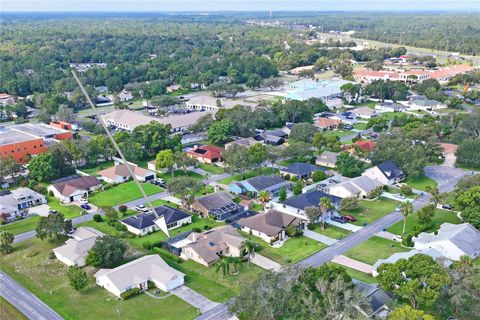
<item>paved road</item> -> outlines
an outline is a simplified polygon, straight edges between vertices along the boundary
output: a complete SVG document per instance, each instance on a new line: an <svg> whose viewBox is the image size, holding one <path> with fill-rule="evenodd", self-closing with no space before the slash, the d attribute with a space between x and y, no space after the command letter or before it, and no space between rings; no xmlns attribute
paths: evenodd
<svg viewBox="0 0 480 320"><path fill-rule="evenodd" d="M0 295L13 305L29 319L42 320L61 320L64 319L30 292L23 287L2 271L0 271Z"/></svg>
<svg viewBox="0 0 480 320"><path fill-rule="evenodd" d="M340 137L340 141L343 142L351 140L356 137L359 135L357 134L361 134L362 136L368 133L371 133L372 131L372 129L367 129L365 130L360 130L356 131L353 133L349 135L342 137Z"/></svg>
<svg viewBox="0 0 480 320"><path fill-rule="evenodd" d="M426 176L429 177L437 182L439 187L439 191L442 193L449 192L453 190L459 180L470 173L471 175L471 171L466 171L458 168L442 165L440 166L429 166L425 167L424 171Z"/></svg>
<svg viewBox="0 0 480 320"><path fill-rule="evenodd" d="M402 220L403 218L400 212L391 212L391 213L362 228L358 231L342 239L330 246L307 258L299 262L298 265L303 266L310 266L317 267L326 263L356 246L372 237L379 232ZM414 208L416 211L429 203L430 195L425 194L413 202Z"/></svg>
<svg viewBox="0 0 480 320"><path fill-rule="evenodd" d="M195 319L196 320L223 320L236 319L236 317L228 312L228 308L226 304L224 303L223 303L212 309L211 309Z"/></svg>

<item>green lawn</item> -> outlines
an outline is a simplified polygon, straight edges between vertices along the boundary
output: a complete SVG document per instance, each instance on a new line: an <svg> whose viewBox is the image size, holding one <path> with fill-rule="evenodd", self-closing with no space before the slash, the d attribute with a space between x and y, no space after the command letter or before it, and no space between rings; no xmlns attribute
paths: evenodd
<svg viewBox="0 0 480 320"><path fill-rule="evenodd" d="M78 169L81 171L90 175L91 175L95 176L97 172L111 167L114 165L114 161L107 161L99 163L95 166L88 166Z"/></svg>
<svg viewBox="0 0 480 320"><path fill-rule="evenodd" d="M358 130L365 130L367 126L367 123L355 123L357 124L353 125L354 128Z"/></svg>
<svg viewBox="0 0 480 320"><path fill-rule="evenodd" d="M218 181L219 183L228 185L229 184L234 181L240 181L254 177L260 175L259 170L251 170L253 171L246 172L244 175L243 180L240 174L233 175L227 178ZM270 175L274 173L278 172L278 169L273 169L269 167L266 167L262 168L261 173L263 175Z"/></svg>
<svg viewBox="0 0 480 320"><path fill-rule="evenodd" d="M48 195L46 196L48 203L47 203L53 211L54 210L55 210L63 214L66 218L70 219L74 217L80 216L81 214L82 209L79 207L75 205L65 205L61 204L59 200L54 197Z"/></svg>
<svg viewBox="0 0 480 320"><path fill-rule="evenodd" d="M389 199L385 198L381 198L373 201L361 200L359 202L359 207L352 211L341 211L340 214L349 214L355 216L358 220L352 224L361 226L365 224L369 224L378 219L393 211L394 211L395 207L401 203L394 200Z"/></svg>
<svg viewBox="0 0 480 320"><path fill-rule="evenodd" d="M414 189L416 189L426 191L426 190L428 186L432 187L436 187L438 183L434 180L426 176L422 175L422 176L415 178L407 178L405 182L408 185Z"/></svg>
<svg viewBox="0 0 480 320"><path fill-rule="evenodd" d="M40 216L34 215L31 216L23 220L19 220L14 222L9 223L0 227L0 230L5 231L11 232L15 235L23 233L29 231L34 230L37 226L39 219L40 221Z"/></svg>
<svg viewBox="0 0 480 320"><path fill-rule="evenodd" d="M187 176L186 175L196 179L201 179L205 178L201 175L197 173L189 171L186 172L182 170L176 170L175 172L174 170L174 175L172 178L172 176L171 172L161 173L157 173L157 177L160 178L164 179L167 183L170 179L174 178L173 177Z"/></svg>
<svg viewBox="0 0 480 320"><path fill-rule="evenodd" d="M345 253L344 255L353 259L372 265L379 259L384 259L389 257L393 254L399 252L405 252L409 251L408 249L401 247L399 243L393 241L378 237L372 237L350 250Z"/></svg>
<svg viewBox="0 0 480 320"><path fill-rule="evenodd" d="M200 163L197 167L208 172L212 174L222 174L225 172L224 168L217 166L213 164L206 164Z"/></svg>
<svg viewBox="0 0 480 320"><path fill-rule="evenodd" d="M392 120L396 117L401 115L403 113L395 112L384 112L380 114L381 117L391 121Z"/></svg>
<svg viewBox="0 0 480 320"><path fill-rule="evenodd" d="M323 134L325 136L337 136L340 138L353 134L357 133L357 132L349 130L336 130L332 131L328 130L330 131L324 131Z"/></svg>
<svg viewBox="0 0 480 320"><path fill-rule="evenodd" d="M140 191L137 187L134 181L130 181L125 183L113 186L108 190L94 193L89 196L89 201L97 206L113 206L117 205L137 199L141 198L142 196ZM149 183L142 183L143 188L147 195L158 193L163 191L163 189Z"/></svg>
<svg viewBox="0 0 480 320"><path fill-rule="evenodd" d="M119 301L106 290L96 285L93 275L96 270L89 267L85 268L89 276L89 283L87 288L81 293L76 292L70 287L66 278L67 266L55 259L48 259L48 253L55 247L59 245L34 239L15 244L15 251L2 258L1 269L55 310L65 319L162 319L177 320L180 313L183 319L194 319L197 315L197 310L173 295L161 300L156 300L144 294L132 298L124 301Z"/></svg>
<svg viewBox="0 0 480 320"><path fill-rule="evenodd" d="M333 263L330 262L330 264L340 266L345 269L348 275L353 279L355 279L361 281L365 283L374 284L372 283L377 283L377 280L372 276L363 272L347 267Z"/></svg>
<svg viewBox="0 0 480 320"><path fill-rule="evenodd" d="M326 224L327 228L326 229L322 229L320 224L314 224L314 228L315 227L312 231L316 232L325 236L335 239L340 239L350 234L350 232L344 229L334 226Z"/></svg>
<svg viewBox="0 0 480 320"><path fill-rule="evenodd" d="M2 297L0 295L0 316L1 314L3 320L28 320L28 318L24 315L22 313L6 300Z"/></svg>
<svg viewBox="0 0 480 320"><path fill-rule="evenodd" d="M456 213L444 210L439 209L435 209L435 214L432 220L431 225L425 232L429 232L430 233L435 231L440 228L441 224L445 223L460 224L462 221L457 217ZM406 234L414 234L414 227L418 222L418 216L415 212L414 214L407 217L406 230ZM402 235L403 227L403 220L397 223L389 228L388 227L388 231L398 235Z"/></svg>

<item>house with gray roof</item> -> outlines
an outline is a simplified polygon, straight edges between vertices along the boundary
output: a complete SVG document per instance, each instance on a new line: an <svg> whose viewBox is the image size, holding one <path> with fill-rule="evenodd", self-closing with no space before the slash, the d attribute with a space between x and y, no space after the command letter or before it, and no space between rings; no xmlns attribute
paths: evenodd
<svg viewBox="0 0 480 320"><path fill-rule="evenodd" d="M436 100L426 99L414 99L409 102L409 109L412 110L432 111L440 109L446 109L447 105L443 103Z"/></svg>
<svg viewBox="0 0 480 320"><path fill-rule="evenodd" d="M341 198L354 197L359 199L364 198L368 198L378 187L382 187L381 183L366 176L359 176L332 186L328 189L330 194Z"/></svg>
<svg viewBox="0 0 480 320"><path fill-rule="evenodd" d="M352 281L356 288L369 303L369 308L365 310L363 308L362 311L366 317L375 319L379 318L382 319L386 319L391 311L388 305L394 302L394 298L381 289L378 284L368 284L355 279L352 280Z"/></svg>
<svg viewBox="0 0 480 320"><path fill-rule="evenodd" d="M229 185L229 189L232 193L239 194L243 194L252 193L253 196L257 196L261 191L266 191L274 197L278 196L281 189L284 188L287 190L291 190L293 184L276 175L271 175L269 176L258 176L242 181L238 182L234 182Z"/></svg>
<svg viewBox="0 0 480 320"><path fill-rule="evenodd" d="M368 169L363 172L361 176L366 176L373 180L377 181L384 185L392 185L401 181L405 178L405 174L393 161L388 160L381 163L374 167Z"/></svg>
<svg viewBox="0 0 480 320"><path fill-rule="evenodd" d="M330 168L335 168L336 166L336 160L340 153L328 151L325 151L316 158L316 165L325 167Z"/></svg>
<svg viewBox="0 0 480 320"><path fill-rule="evenodd" d="M277 241L281 241L287 237L286 230L290 225L298 229L303 229L305 226L305 220L276 210L269 210L268 212L259 214L246 218L242 218L237 222L240 226L242 231L259 237L266 242L271 244Z"/></svg>
<svg viewBox="0 0 480 320"><path fill-rule="evenodd" d="M227 192L217 192L212 194L207 195L197 198L192 205L192 210L198 213L204 217L212 216L215 220L219 221L223 221L231 217L231 216L246 210L246 208L240 205L233 201L233 196Z"/></svg>
<svg viewBox="0 0 480 320"><path fill-rule="evenodd" d="M443 223L437 233L428 233L422 232L416 237L412 239L414 242L414 248L418 250L433 249L437 250L446 258L455 261L459 261L462 256L467 256L473 259L480 257L480 231L470 224L466 223L459 224Z"/></svg>
<svg viewBox="0 0 480 320"><path fill-rule="evenodd" d="M1 218L8 221L16 219L18 217L22 217L28 214L28 208L36 206L47 203L46 197L39 193L28 188L21 187L14 190L6 190L0 191L0 212L3 217Z"/></svg>
<svg viewBox="0 0 480 320"><path fill-rule="evenodd" d="M226 144L225 145L225 149L228 149L235 145L239 145L247 148L260 142L251 137L247 137L249 138L240 138Z"/></svg>
<svg viewBox="0 0 480 320"><path fill-rule="evenodd" d="M82 198L87 198L90 193L97 190L101 188L101 183L96 177L90 176L82 176L75 175L63 178L53 181L53 184L48 187L47 190L52 192L57 199L64 203L68 203L76 201Z"/></svg>
<svg viewBox="0 0 480 320"><path fill-rule="evenodd" d="M393 102L389 102L385 101L386 102L381 102L376 104L375 107L375 109L380 111L387 112L403 112L407 110L408 108L407 106L397 103Z"/></svg>
<svg viewBox="0 0 480 320"><path fill-rule="evenodd" d="M93 247L97 238L105 236L103 233L93 228L87 227L78 227L71 236L71 238L66 241L64 245L53 249L53 251L57 259L69 266L85 266L85 259L87 255L89 250Z"/></svg>
<svg viewBox="0 0 480 320"><path fill-rule="evenodd" d="M280 174L283 176L287 176L291 177L295 176L299 179L310 179L313 172L318 171L324 171L326 170L318 166L307 163L305 163L295 162L288 165L286 168L280 169Z"/></svg>

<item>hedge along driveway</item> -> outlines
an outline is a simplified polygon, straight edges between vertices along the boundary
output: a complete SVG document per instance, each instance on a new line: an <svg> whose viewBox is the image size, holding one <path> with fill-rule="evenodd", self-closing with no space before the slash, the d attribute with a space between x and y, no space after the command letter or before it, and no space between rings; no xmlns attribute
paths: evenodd
<svg viewBox="0 0 480 320"><path fill-rule="evenodd" d="M130 182L123 183L116 186L113 186L108 189L109 190L92 193L89 197L89 201L97 206L115 206L127 202L141 198L142 194L136 185L134 181L128 181ZM141 183L142 186L147 195L155 194L163 191L163 189L152 184L148 183Z"/></svg>

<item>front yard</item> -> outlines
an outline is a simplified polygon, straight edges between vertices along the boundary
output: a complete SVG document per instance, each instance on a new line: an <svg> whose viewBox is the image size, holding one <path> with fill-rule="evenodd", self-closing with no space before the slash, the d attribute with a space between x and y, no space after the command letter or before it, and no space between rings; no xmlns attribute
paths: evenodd
<svg viewBox="0 0 480 320"><path fill-rule="evenodd" d="M131 181L110 187L109 190L92 193L89 197L89 201L97 206L114 206L134 200L138 199L142 197L142 195L140 191L137 187L134 181ZM150 195L164 191L163 189L152 184L148 183L142 183L143 188L147 195Z"/></svg>
<svg viewBox="0 0 480 320"><path fill-rule="evenodd" d="M171 179L175 177L186 176L188 176L197 179L203 179L204 177L196 172L179 170L175 170L174 173L173 177L171 172L157 173L157 177L160 178L164 179L167 182Z"/></svg>
<svg viewBox="0 0 480 320"><path fill-rule="evenodd" d="M448 210L435 209L435 214L433 218L429 228L425 232L431 233L439 229L441 224L446 223L459 224L462 222L457 216L455 212L447 211ZM418 221L418 216L415 212L414 214L407 217L406 230L406 234L414 234L414 226L419 224ZM402 235L403 227L403 220L394 225L387 229L388 231L398 235Z"/></svg>
<svg viewBox="0 0 480 320"><path fill-rule="evenodd" d="M199 163L198 168L199 168L212 174L222 174L225 172L224 168L217 166L213 164L207 164Z"/></svg>
<svg viewBox="0 0 480 320"><path fill-rule="evenodd" d="M396 206L400 204L400 203L394 200L389 199L385 198L379 198L381 199L371 201L363 200L359 200L359 207L352 211L341 211L340 214L348 214L352 215L357 218L357 221L352 223L360 226L368 224L386 215L394 210Z"/></svg>
<svg viewBox="0 0 480 320"><path fill-rule="evenodd" d="M5 225L0 226L0 230L10 232L14 234L15 235L23 233L29 231L34 230L37 226L39 219L40 221L40 216L34 215L31 216L25 219L9 223Z"/></svg>
<svg viewBox="0 0 480 320"><path fill-rule="evenodd" d="M379 259L384 259L389 257L393 254L399 252L406 252L410 250L404 248L398 243L393 241L378 237L372 237L350 250L345 253L344 255L350 258L372 265Z"/></svg>
<svg viewBox="0 0 480 320"><path fill-rule="evenodd" d="M2 258L1 270L5 272L51 307L66 319L158 319L177 320L180 313L184 319L194 319L197 315L197 310L173 295L161 300L156 300L146 295L142 294L125 301L119 301L106 290L96 285L93 275L95 270L89 267L85 269L90 277L89 285L83 292L79 293L72 289L68 283L66 276L67 266L55 259L49 259L48 254L52 248L60 245L33 239L14 245L16 251Z"/></svg>
<svg viewBox="0 0 480 320"><path fill-rule="evenodd" d="M377 283L377 281L374 277L370 275L352 268L347 267L342 265L338 265L345 269L348 275L353 279L354 279L370 284ZM337 265L336 263L329 262L330 264Z"/></svg>
<svg viewBox="0 0 480 320"><path fill-rule="evenodd" d="M412 188L424 191L426 191L427 187L436 187L438 183L434 180L426 176L422 175L422 176L415 178L407 178L405 182L408 185Z"/></svg>
<svg viewBox="0 0 480 320"><path fill-rule="evenodd" d="M349 231L332 225L326 224L326 229L322 229L320 224L314 224L314 229L311 230L322 235L335 239L341 239L345 237L351 233Z"/></svg>

